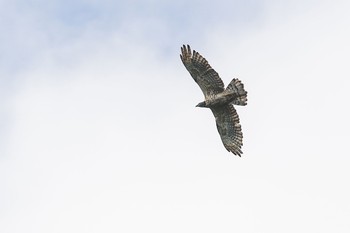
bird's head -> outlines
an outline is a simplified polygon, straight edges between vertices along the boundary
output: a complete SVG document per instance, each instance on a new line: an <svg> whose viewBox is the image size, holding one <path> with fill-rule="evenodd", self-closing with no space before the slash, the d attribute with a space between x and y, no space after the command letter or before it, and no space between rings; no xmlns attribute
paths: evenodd
<svg viewBox="0 0 350 233"><path fill-rule="evenodd" d="M199 103L195 106L198 107L207 107L206 102L204 101Z"/></svg>

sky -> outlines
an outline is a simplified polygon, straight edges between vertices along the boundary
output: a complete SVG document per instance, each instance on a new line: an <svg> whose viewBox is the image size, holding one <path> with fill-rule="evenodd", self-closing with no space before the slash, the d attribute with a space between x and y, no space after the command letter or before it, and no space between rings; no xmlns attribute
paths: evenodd
<svg viewBox="0 0 350 233"><path fill-rule="evenodd" d="M11 1L1 0L0 5L0 140L0 232L16 233L29 232L92 232L221 232L262 233L329 232L346 233L350 231L350 164L348 138L350 113L348 108L349 92L350 28L349 2L345 0L286 0L282 1L266 0L169 1L151 0L140 1L82 0L15 0ZM248 106L236 106L241 122L244 138L242 158L227 152L221 142L211 110L194 107L205 98L182 64L179 55L182 44L188 44L204 56L227 85L234 77L242 80L248 93Z"/></svg>

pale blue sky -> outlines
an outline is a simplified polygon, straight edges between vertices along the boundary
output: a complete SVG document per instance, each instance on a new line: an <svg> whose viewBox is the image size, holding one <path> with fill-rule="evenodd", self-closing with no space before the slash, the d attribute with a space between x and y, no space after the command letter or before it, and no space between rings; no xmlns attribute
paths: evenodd
<svg viewBox="0 0 350 233"><path fill-rule="evenodd" d="M348 133L350 129L348 103L350 34L348 26L350 22L348 1L275 1L271 0L259 1L89 1L0 1L0 189L0 232L18 233L27 232L239 232L247 233L314 232L350 232L350 206ZM193 107L204 98L202 93L183 66L179 58L180 46L186 42L202 54L218 72L226 85L234 77L241 79L248 92L248 106L236 108L240 116L244 137L243 155L240 159L226 152L217 133L214 118L209 110Z"/></svg>
<svg viewBox="0 0 350 233"><path fill-rule="evenodd" d="M2 48L3 54L1 65L6 69L16 70L20 67L27 65L38 54L49 48L59 48L67 44L86 39L89 35L100 41L116 33L125 33L124 37L129 37L130 42L138 43L140 39L144 39L145 46L158 45L161 51L175 45L170 41L175 39L179 40L192 38L191 40L200 42L204 35L214 27L225 26L231 31L240 30L242 25L258 23L262 18L264 1L251 1L233 1L229 3L225 1L216 1L214 5L209 1L176 1L172 2L162 1L32 1L5 1L1 3L1 15L2 44L7 44Z"/></svg>

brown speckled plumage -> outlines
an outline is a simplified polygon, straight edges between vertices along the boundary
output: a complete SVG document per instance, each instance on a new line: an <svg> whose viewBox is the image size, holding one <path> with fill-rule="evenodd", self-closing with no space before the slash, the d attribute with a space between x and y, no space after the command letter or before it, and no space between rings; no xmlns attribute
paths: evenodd
<svg viewBox="0 0 350 233"><path fill-rule="evenodd" d="M198 104L197 107L206 107L211 109L215 117L216 125L222 141L226 149L236 155L241 156L242 152L241 148L243 144L243 137L238 115L233 105L246 105L247 101L247 93L244 89L244 86L239 79L233 79L225 90L224 84L218 74L209 64L206 59L197 52L193 50L193 54L189 45L183 45L180 56L183 63L195 81L201 89L205 97L205 101Z"/></svg>

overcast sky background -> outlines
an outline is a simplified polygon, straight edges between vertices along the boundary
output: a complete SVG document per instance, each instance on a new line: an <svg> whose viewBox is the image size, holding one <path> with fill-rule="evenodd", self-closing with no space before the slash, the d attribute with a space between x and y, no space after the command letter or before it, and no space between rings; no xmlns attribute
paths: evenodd
<svg viewBox="0 0 350 233"><path fill-rule="evenodd" d="M243 233L350 232L350 186L349 113L350 2L346 0L299 0L171 1L51 0L1 0L0 8L0 232L12 233L35 232L238 232ZM227 152L222 144L211 111L193 107L203 100L203 95L178 58L183 43L189 44L206 58L227 84L235 77L242 80L248 92L248 106L236 108L240 116L244 136L243 157L239 158Z"/></svg>

